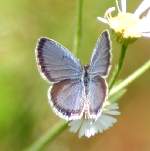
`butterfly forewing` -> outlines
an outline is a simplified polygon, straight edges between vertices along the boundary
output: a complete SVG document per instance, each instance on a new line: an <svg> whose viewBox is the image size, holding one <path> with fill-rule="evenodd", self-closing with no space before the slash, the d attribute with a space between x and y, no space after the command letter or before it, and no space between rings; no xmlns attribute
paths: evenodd
<svg viewBox="0 0 150 151"><path fill-rule="evenodd" d="M80 77L82 71L81 66L78 60L70 53L68 49L62 46L62 45L55 41L47 38L41 38L38 43L37 46L36 52L37 58L37 62L41 71L46 78L52 82L58 82L67 79L76 79Z"/></svg>
<svg viewBox="0 0 150 151"><path fill-rule="evenodd" d="M97 41L96 45L93 51L90 64L89 69L89 75L92 77L99 75L100 76L107 76L110 64L111 55L110 51L111 47L110 44L109 33L106 31L104 31L101 35L101 36Z"/></svg>
<svg viewBox="0 0 150 151"><path fill-rule="evenodd" d="M83 96L84 95L83 90L84 89L82 84L80 80L64 80L58 83L55 83L52 88L48 95L49 95L49 99L50 103L54 109L55 112L61 117L67 120L71 120L80 119L82 115L83 107L84 103Z"/></svg>

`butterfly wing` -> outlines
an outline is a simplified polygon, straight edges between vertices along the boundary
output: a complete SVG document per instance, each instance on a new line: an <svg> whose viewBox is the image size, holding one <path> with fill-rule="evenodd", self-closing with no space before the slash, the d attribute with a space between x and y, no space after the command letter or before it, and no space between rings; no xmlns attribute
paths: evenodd
<svg viewBox="0 0 150 151"><path fill-rule="evenodd" d="M89 75L92 77L99 75L100 76L106 76L108 73L109 68L110 64L111 55L110 50L111 49L109 35L108 31L104 31L101 36L97 41L96 45L91 58L89 69Z"/></svg>
<svg viewBox="0 0 150 151"><path fill-rule="evenodd" d="M102 110L101 109L107 97L107 87L105 79L104 79L99 76L98 76L94 78L89 82L89 91L87 97L87 98L89 102L89 117L93 119L96 119L100 115Z"/></svg>
<svg viewBox="0 0 150 151"><path fill-rule="evenodd" d="M89 90L87 96L88 101L89 99L89 114L90 118L94 118L95 119L100 115L102 110L101 109L107 97L107 93L108 89L107 87L106 80L103 78L107 76L110 64L110 59L111 55L110 50L110 44L109 33L106 31L102 33L101 38L98 39L94 50L92 55L90 64L88 72L89 74L90 79L89 84Z"/></svg>
<svg viewBox="0 0 150 151"><path fill-rule="evenodd" d="M58 82L67 79L76 79L80 77L82 71L80 63L69 51L68 49L64 47L59 43L53 40L46 38L42 38L40 39L39 39L36 50L36 56L38 65L43 77L46 79L50 80L52 82Z"/></svg>
<svg viewBox="0 0 150 151"><path fill-rule="evenodd" d="M52 88L48 93L49 99L49 101L56 114L62 118L67 120L71 120L80 119L83 113L83 107L84 103L83 96L83 86L80 80L64 80L60 82L54 84Z"/></svg>

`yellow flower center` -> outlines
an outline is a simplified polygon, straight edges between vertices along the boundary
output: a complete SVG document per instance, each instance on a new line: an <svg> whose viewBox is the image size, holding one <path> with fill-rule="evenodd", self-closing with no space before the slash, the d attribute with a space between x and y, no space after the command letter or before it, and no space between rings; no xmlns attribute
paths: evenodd
<svg viewBox="0 0 150 151"><path fill-rule="evenodd" d="M141 35L138 31L138 26L137 26L140 20L140 19L133 14L129 13L121 13L123 12L119 13L118 14L117 16L113 17L109 14L107 17L109 22L110 27L117 33L121 34L124 38L136 38L141 37Z"/></svg>

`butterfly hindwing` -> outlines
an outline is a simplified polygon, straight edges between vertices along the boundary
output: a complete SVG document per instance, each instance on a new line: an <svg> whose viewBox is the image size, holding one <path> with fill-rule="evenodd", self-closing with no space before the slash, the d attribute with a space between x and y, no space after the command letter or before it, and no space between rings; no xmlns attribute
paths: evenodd
<svg viewBox="0 0 150 151"><path fill-rule="evenodd" d="M58 115L63 118L67 120L71 120L80 119L82 115L83 111L84 102L83 97L84 93L83 92L83 86L80 80L64 80L60 82L54 84L51 90L51 91L48 92L49 100L49 101L57 115Z"/></svg>
<svg viewBox="0 0 150 151"><path fill-rule="evenodd" d="M89 89L88 93L87 98L89 102L89 117L93 119L96 119L101 113L103 104L105 101L107 97L107 87L105 79L102 78L98 76L94 78L89 82Z"/></svg>

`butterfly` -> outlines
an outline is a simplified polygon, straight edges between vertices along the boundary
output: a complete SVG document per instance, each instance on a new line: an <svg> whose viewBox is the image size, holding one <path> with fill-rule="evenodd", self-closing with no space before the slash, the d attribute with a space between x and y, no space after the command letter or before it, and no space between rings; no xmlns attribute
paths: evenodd
<svg viewBox="0 0 150 151"><path fill-rule="evenodd" d="M56 114L60 117L68 121L73 120L81 119L83 117L86 119L92 119L96 120L100 116L103 105L108 95L108 90L107 85L106 78L108 74L111 62L111 43L109 33L108 31L104 31L98 39L95 47L93 51L89 65L82 66L79 61L69 50L59 43L51 39L45 37L39 39L37 44L36 51L36 59L39 70L43 78L48 80L48 81L53 83L52 88L48 90L48 96L49 102Z"/></svg>

